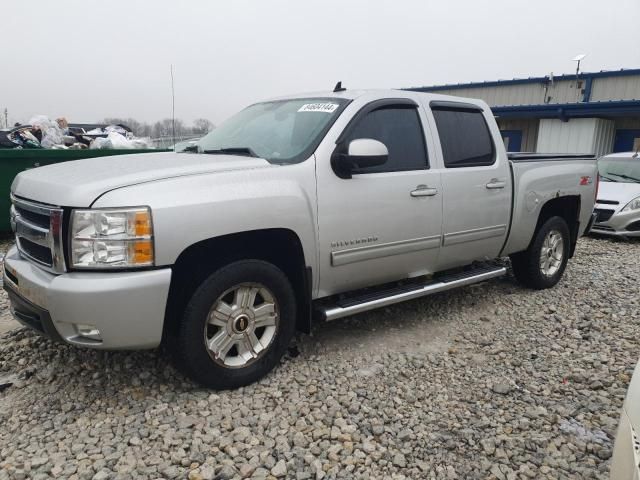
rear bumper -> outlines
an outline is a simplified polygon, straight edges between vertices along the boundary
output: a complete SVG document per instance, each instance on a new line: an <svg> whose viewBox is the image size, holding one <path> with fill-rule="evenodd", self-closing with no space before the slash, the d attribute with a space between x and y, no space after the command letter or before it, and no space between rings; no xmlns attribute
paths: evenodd
<svg viewBox="0 0 640 480"><path fill-rule="evenodd" d="M135 272L110 272L106 273L78 272L56 275L46 272L20 257L16 248L12 247L5 257L4 286L10 297L12 314L22 324L36 330L57 341L100 349L136 349L153 348L159 345L162 337L165 311L171 277L171 269L164 269ZM82 325L94 327L99 331L99 339L83 336L80 329Z"/></svg>

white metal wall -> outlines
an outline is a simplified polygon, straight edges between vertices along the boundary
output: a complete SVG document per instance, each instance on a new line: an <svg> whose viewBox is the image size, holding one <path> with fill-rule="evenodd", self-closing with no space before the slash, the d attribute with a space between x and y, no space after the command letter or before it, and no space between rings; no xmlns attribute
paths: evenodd
<svg viewBox="0 0 640 480"><path fill-rule="evenodd" d="M580 79L578 83L574 80L564 80L562 81L556 81L549 87L548 92L549 101L547 103L555 104L562 103L575 103L583 101L583 89L585 86L585 81Z"/></svg>
<svg viewBox="0 0 640 480"><path fill-rule="evenodd" d="M540 119L536 151L542 153L591 153L599 156L611 152L613 144L615 130L614 121L594 118L585 118L581 119L573 119L567 122L554 119Z"/></svg>
<svg viewBox="0 0 640 480"><path fill-rule="evenodd" d="M605 78L598 78L593 81L591 96L591 101L624 100L640 99L640 75Z"/></svg>
<svg viewBox="0 0 640 480"><path fill-rule="evenodd" d="M583 79L576 90L576 81L563 80L550 83L545 90L545 85L541 83L523 84L483 87L457 88L439 90L435 93L472 98L480 98L492 106L521 105L535 105L547 103L557 104L562 103L574 103L582 101L583 95L582 90L586 84Z"/></svg>
<svg viewBox="0 0 640 480"><path fill-rule="evenodd" d="M539 104L544 103L544 90L540 84L522 84L518 85L510 85L486 87L479 87L439 90L435 93L471 98L479 98L487 102L490 106L507 105L518 105Z"/></svg>
<svg viewBox="0 0 640 480"><path fill-rule="evenodd" d="M545 83L509 84L483 87L483 86L437 90L435 93L482 99L492 106L523 105L537 105L547 103L554 104L583 102L586 78L580 78L578 82L574 80L556 80L545 87ZM593 79L590 101L600 101L634 99L640 99L640 74L622 77L598 78Z"/></svg>

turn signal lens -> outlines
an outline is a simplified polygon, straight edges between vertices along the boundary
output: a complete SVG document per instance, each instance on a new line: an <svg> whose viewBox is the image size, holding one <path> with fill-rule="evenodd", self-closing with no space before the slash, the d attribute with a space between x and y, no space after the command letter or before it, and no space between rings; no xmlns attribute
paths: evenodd
<svg viewBox="0 0 640 480"><path fill-rule="evenodd" d="M134 265L151 265L153 261L153 245L152 241L148 240L138 240L130 243L130 250L129 257Z"/></svg>
<svg viewBox="0 0 640 480"><path fill-rule="evenodd" d="M151 213L147 210L135 212L135 232L136 236L140 237L147 236L151 235L152 231L150 214Z"/></svg>

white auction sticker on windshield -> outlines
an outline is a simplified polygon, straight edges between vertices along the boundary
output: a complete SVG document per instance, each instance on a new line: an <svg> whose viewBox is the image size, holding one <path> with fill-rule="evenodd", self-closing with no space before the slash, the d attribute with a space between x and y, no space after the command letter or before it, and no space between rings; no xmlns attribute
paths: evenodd
<svg viewBox="0 0 640 480"><path fill-rule="evenodd" d="M312 103L310 104L306 104L301 107L297 112L313 112L332 113L338 108L339 104L329 103Z"/></svg>

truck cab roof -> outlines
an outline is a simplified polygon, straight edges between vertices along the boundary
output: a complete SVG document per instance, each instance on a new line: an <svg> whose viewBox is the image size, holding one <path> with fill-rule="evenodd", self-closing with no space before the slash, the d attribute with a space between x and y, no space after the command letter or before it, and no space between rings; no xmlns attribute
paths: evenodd
<svg viewBox="0 0 640 480"><path fill-rule="evenodd" d="M389 98L400 98L427 99L430 101L450 101L475 105L486 109L487 105L483 100L475 99L463 98L455 96L398 89L348 89L337 92L329 91L305 92L271 98L265 102L296 99L313 98L331 98L351 100L355 100L361 97L369 97L371 100Z"/></svg>

